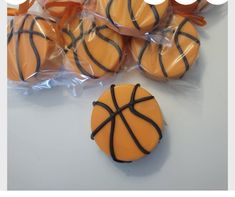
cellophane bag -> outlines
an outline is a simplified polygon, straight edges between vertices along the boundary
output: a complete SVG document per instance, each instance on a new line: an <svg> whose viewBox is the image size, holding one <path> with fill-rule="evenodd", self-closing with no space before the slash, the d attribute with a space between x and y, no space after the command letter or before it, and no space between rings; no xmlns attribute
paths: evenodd
<svg viewBox="0 0 235 197"><path fill-rule="evenodd" d="M126 42L127 38L117 33L111 29L101 20L96 18L92 15L84 13L73 18L73 20L66 24L62 30L62 35L64 42L64 48L65 56L64 69L69 72L74 73L84 84L85 85L90 84L97 83L97 80L103 81L107 80L107 78L115 76L119 71L124 63L126 56Z"/></svg>
<svg viewBox="0 0 235 197"><path fill-rule="evenodd" d="M44 12L42 13L30 13L12 17L12 20L9 20L8 33L8 70L9 88L24 94L28 94L45 89L50 89L54 87L65 87L75 96L81 94L83 88L92 86L102 86L115 78L116 74L121 68L126 56L126 38L120 35L106 26L103 21L96 18L88 13L76 13L71 19L61 23L56 17L52 17ZM63 24L62 27L57 24Z"/></svg>
<svg viewBox="0 0 235 197"><path fill-rule="evenodd" d="M37 13L29 13L25 14L12 17L9 17L9 23L7 29L8 34L7 41L8 74L8 78L9 84L13 89L14 85L16 88L25 87L32 87L38 84L43 81L53 78L58 73L61 68L64 54L61 40L56 27L56 23L53 19L45 17Z"/></svg>
<svg viewBox="0 0 235 197"><path fill-rule="evenodd" d="M200 40L200 34L205 29L207 22L204 15L210 11L214 11L215 6L210 5L207 1L202 0L190 5L183 5L179 4L174 0L171 1L173 11L159 28L149 34L149 39L132 38L130 44L130 49L132 53L135 64L134 68L138 68L142 72L148 77L157 81L174 81L174 83L181 84L187 86L191 84L186 76L197 64L199 59L201 45L203 44ZM159 35L159 33L164 40L158 40L154 39L155 35ZM226 6L216 6L222 8Z"/></svg>
<svg viewBox="0 0 235 197"><path fill-rule="evenodd" d="M130 42L130 49L132 53L135 62L135 66L148 77L155 80L159 81L163 81L176 80L184 78L185 76L197 62L199 56L201 43L200 36L194 23L187 17L177 14L172 14L168 19L165 26L158 30L163 34L165 38L171 42L166 43L160 42L156 42L156 40L147 40L139 38L132 38Z"/></svg>

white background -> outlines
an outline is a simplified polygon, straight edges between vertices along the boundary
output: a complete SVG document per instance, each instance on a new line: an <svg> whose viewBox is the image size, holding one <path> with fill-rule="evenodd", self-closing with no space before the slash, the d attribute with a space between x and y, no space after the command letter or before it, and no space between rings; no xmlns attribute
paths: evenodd
<svg viewBox="0 0 235 197"><path fill-rule="evenodd" d="M144 159L135 163L126 165L114 163L104 155L90 138L90 115L92 107L91 103L99 96L104 88L86 90L80 98L73 98L60 90L54 90L27 97L13 96L9 95L8 118L8 183L9 189L227 189L227 15L220 7L208 13L208 26L201 31L202 49L199 63L187 76L188 80L181 83L160 84L146 78L138 72L129 73L119 77L116 82L125 82L140 83L158 98L167 124L163 141L153 153Z"/></svg>

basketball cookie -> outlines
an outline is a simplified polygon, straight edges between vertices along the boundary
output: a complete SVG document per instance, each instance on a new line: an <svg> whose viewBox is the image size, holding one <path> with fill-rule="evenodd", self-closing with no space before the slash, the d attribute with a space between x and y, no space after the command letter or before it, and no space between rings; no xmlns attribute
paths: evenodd
<svg viewBox="0 0 235 197"><path fill-rule="evenodd" d="M105 74L115 72L119 70L122 61L124 57L124 40L122 36L110 29L99 20L93 20L93 18L84 18L80 20L77 16L72 22L68 24L66 28L63 29L63 34L65 45L65 50L68 61L66 65L66 69L71 71L75 73L79 76L83 75L92 78L99 78L105 75Z"/></svg>
<svg viewBox="0 0 235 197"><path fill-rule="evenodd" d="M101 95L97 102L93 103L94 107L92 113L91 119L92 139L96 142L99 147L107 156L111 156L113 160L117 162L126 163L140 159L152 151L160 141L162 137L163 121L163 117L159 106L156 100L152 95L139 85L124 84L122 85L113 85Z"/></svg>
<svg viewBox="0 0 235 197"><path fill-rule="evenodd" d="M167 10L169 6L169 0L166 0L162 3L158 5L152 5L148 4L143 0L105 0L93 1L91 0L89 4L91 8L90 9L94 10L97 14L101 16L101 18L106 18L109 26L122 33L127 35L138 34L141 32L149 32L156 28L161 20L166 14Z"/></svg>
<svg viewBox="0 0 235 197"><path fill-rule="evenodd" d="M140 39L133 38L131 42L131 48L134 58L138 63L143 71L150 76L158 80L175 79L182 78L195 62L198 56L200 47L200 43L199 36L197 31L193 25L187 18L182 17L178 15L174 15L170 23L170 26L177 27L174 31L169 33L173 38L173 42L171 46L167 46L159 45L158 44Z"/></svg>
<svg viewBox="0 0 235 197"><path fill-rule="evenodd" d="M37 74L41 70L46 68L46 63L50 56L54 51L56 46L55 42L57 37L56 38L56 33L53 27L55 21L50 21L43 18L39 16L27 14L28 15L18 16L13 19L8 26L8 45L7 49L8 55L8 79L15 81L26 81Z"/></svg>

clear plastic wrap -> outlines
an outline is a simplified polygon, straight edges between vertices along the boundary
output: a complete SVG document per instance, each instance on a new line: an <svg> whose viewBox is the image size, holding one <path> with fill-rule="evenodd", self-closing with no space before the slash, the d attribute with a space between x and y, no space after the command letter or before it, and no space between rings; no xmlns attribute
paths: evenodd
<svg viewBox="0 0 235 197"><path fill-rule="evenodd" d="M121 68L126 56L126 38L120 35L106 26L101 20L97 19L92 15L84 13L75 15L72 20L66 22L61 29L58 25L58 21L43 16L43 14L28 14L16 16L9 20L8 33L8 70L9 88L14 89L23 94L29 94L35 91L39 91L45 89L50 89L54 87L66 87L75 96L80 94L83 88L93 86L101 86L112 79Z"/></svg>
<svg viewBox="0 0 235 197"><path fill-rule="evenodd" d="M85 15L81 16L77 16L61 30L64 32L62 33L64 42L65 50L65 69L75 73L76 75L85 80L88 79L95 79L103 77L108 74L115 73L119 71L122 65L126 55L126 46L125 42L126 38L120 35L107 27L101 20L97 19L90 15Z"/></svg>
<svg viewBox="0 0 235 197"><path fill-rule="evenodd" d="M8 36L7 41L8 45L7 49L8 61L8 80L16 82L19 84L22 82L32 83L36 83L42 79L40 78L45 78L44 72L47 77L51 77L52 73L58 72L62 66L63 56L63 50L61 44L61 39L54 20L49 18L46 18L36 14L29 14L14 16L10 21L8 25ZM50 75L47 73L51 73Z"/></svg>
<svg viewBox="0 0 235 197"><path fill-rule="evenodd" d="M163 30L165 36L172 40L169 45L165 45L151 41L137 38L132 38L130 45L130 48L137 65L148 77L158 80L181 79L188 72L196 61L199 55L200 44L200 40L199 35L194 25L190 22L188 18L175 14L169 18L168 22Z"/></svg>

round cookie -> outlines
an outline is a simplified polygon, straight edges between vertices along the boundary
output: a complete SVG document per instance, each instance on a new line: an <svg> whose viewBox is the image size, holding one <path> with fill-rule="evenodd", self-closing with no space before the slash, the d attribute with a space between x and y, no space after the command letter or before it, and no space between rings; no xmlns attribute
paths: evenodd
<svg viewBox="0 0 235 197"><path fill-rule="evenodd" d="M55 21L49 21L39 16L27 14L27 15L18 16L13 19L8 26L8 39L7 41L8 45L7 49L8 59L8 79L15 81L26 81L37 74L41 69L46 69L46 63L55 48L56 33L53 27Z"/></svg>
<svg viewBox="0 0 235 197"><path fill-rule="evenodd" d="M93 7L92 9L99 15L103 18L107 19L109 23L107 24L113 28L126 35L139 34L139 32L149 32L156 28L160 21L165 15L169 5L169 0L165 0L162 4L156 5L152 5L148 4L143 0L100 0L90 3Z"/></svg>
<svg viewBox="0 0 235 197"><path fill-rule="evenodd" d="M136 85L127 84L117 85L118 86L113 85L101 95L97 102L93 103L94 107L92 112L91 121L92 137L100 148L107 156L111 156L114 161L124 163L134 161L140 159L152 151L160 141L162 137L163 121L163 117L159 105L153 96L138 84Z"/></svg>
<svg viewBox="0 0 235 197"><path fill-rule="evenodd" d="M63 29L63 36L65 44L65 48L66 56L69 61L66 65L66 69L71 71L75 73L79 76L83 75L90 78L100 78L106 74L118 71L124 56L125 46L123 37L117 33L110 29L99 20L94 20L91 18L84 18L80 20L79 17L77 17L67 25L67 27Z"/></svg>
<svg viewBox="0 0 235 197"><path fill-rule="evenodd" d="M171 46L167 46L159 45L153 42L147 41L140 39L133 38L131 42L131 48L134 58L138 63L143 71L150 76L158 80L175 79L182 78L185 74L195 62L198 56L200 47L200 42L198 32L192 24L188 19L178 15L174 15L171 20L169 26L176 27L175 31L169 33L171 37L173 37Z"/></svg>

